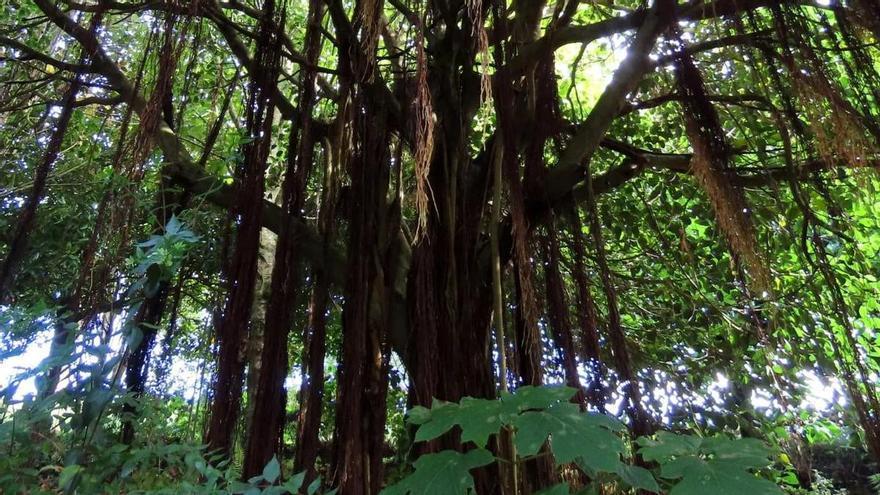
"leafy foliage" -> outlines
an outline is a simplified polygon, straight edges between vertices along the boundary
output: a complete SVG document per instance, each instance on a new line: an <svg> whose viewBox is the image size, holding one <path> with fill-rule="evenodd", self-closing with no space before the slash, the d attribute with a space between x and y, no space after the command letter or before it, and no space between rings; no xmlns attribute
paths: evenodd
<svg viewBox="0 0 880 495"><path fill-rule="evenodd" d="M674 435L667 432L659 432L656 439L640 439L640 454L648 461L656 461L660 463L660 476L666 479L679 480L670 492L671 495L695 495L705 493L717 493L727 495L747 494L776 495L783 493L774 483L757 477L748 471L765 467L769 464L768 457L769 453L763 443L758 440L746 438L734 440L723 438L701 438L688 435Z"/></svg>
<svg viewBox="0 0 880 495"><path fill-rule="evenodd" d="M494 456L487 450L477 448L462 454L454 451L445 451L420 457L414 464L415 472L400 482L382 491L382 495L468 495L474 488L474 483L469 471L475 468L484 466L495 461Z"/></svg>
<svg viewBox="0 0 880 495"><path fill-rule="evenodd" d="M612 474L629 487L660 493L660 486L650 470L623 461L627 451L623 435L626 429L618 420L602 414L582 412L578 406L568 401L576 391L567 387L541 387L523 386L512 394L502 394L498 400L463 399L460 403L435 402L433 408L415 407L409 413L409 423L419 426L415 436L416 441L430 441L458 427L462 440L474 443L478 447L463 454L448 450L422 456L414 464L415 472L400 482L384 490L382 494L468 494L474 485L469 470L491 463L495 459L485 449L489 436L501 434L503 428L511 428L518 457L517 462L536 457L546 444L556 461L562 464L575 463L594 479L603 474ZM747 438L698 437L661 431L653 438L638 438L638 452L646 462L659 464L659 478L673 484L670 495L693 495L711 493L730 495L778 495L783 492L774 484L749 472L769 465L769 450L761 441ZM568 493L568 486L561 483L541 493Z"/></svg>

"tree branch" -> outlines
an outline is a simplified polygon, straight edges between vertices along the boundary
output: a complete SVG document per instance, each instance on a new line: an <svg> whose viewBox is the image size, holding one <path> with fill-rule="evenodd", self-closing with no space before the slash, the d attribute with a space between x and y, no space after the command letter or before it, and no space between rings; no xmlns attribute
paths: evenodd
<svg viewBox="0 0 880 495"><path fill-rule="evenodd" d="M551 203L565 196L573 186L584 179L587 169L583 164L588 162L601 142L607 130L624 105L626 96L634 90L652 64L648 56L661 32L665 30L674 16L675 0L658 0L647 16L629 48L629 53L615 72L610 82L585 120L578 128L565 150L561 153L558 164L550 173L545 184L545 195Z"/></svg>
<svg viewBox="0 0 880 495"><path fill-rule="evenodd" d="M91 66L63 62L32 48L25 44L5 36L0 36L0 45L6 46L12 49L27 54L23 57L15 58L10 57L5 60L14 61L23 61L36 60L52 66L58 69L78 73L90 72Z"/></svg>
<svg viewBox="0 0 880 495"><path fill-rule="evenodd" d="M193 193L204 194L207 200L218 206L228 208L233 202L235 193L230 186L220 185L217 179L208 175L196 165L178 136L164 121L160 119L153 137L166 159L162 173L172 180L189 188ZM52 22L76 40L89 53L95 69L104 75L136 113L143 115L147 104L118 67L108 56L94 36L54 6L53 0L34 0L34 2ZM325 252L317 230L299 218L294 218L293 231L302 238L303 253L316 266L324 266L332 281L339 284L344 278L344 255L335 250ZM278 206L271 202L263 200L263 227L279 233L283 216Z"/></svg>

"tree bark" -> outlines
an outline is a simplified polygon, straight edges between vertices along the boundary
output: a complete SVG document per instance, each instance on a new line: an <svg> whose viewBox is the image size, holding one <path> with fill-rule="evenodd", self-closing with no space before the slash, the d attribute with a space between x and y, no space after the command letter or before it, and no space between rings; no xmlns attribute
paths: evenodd
<svg viewBox="0 0 880 495"><path fill-rule="evenodd" d="M217 335L219 343L218 364L214 385L209 427L205 436L205 442L210 448L231 456L234 429L238 418L244 369L243 344L248 333L256 279L256 270L262 218L265 168L272 134L272 105L267 102L266 95L270 94L278 76L279 66L280 42L274 24L274 0L266 0L258 34L257 55L251 75L252 85L248 103L247 125L251 138L244 148L244 160L237 173L238 197L234 211L237 224L233 255L229 264L228 275L230 284L224 311L217 328Z"/></svg>

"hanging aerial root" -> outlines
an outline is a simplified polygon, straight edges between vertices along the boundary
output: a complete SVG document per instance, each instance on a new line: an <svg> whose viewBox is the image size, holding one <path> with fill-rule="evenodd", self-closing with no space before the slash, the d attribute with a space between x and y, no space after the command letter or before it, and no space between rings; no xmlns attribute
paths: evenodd
<svg viewBox="0 0 880 495"><path fill-rule="evenodd" d="M843 104L839 95L828 85L818 78L808 79L797 75L794 79L795 92L802 103L808 125L814 137L817 151L827 163L834 163L842 159L854 167L866 164L875 151L863 131L864 127L858 123L858 118Z"/></svg>
<svg viewBox="0 0 880 495"><path fill-rule="evenodd" d="M479 55L480 65L481 85L480 100L481 104L488 102L492 99L492 79L488 69L490 65L488 32L485 27L481 0L466 0L466 5L469 19L471 23L471 35L476 42L476 50Z"/></svg>
<svg viewBox="0 0 880 495"><path fill-rule="evenodd" d="M572 241L571 248L574 265L572 271L580 303L577 306L577 319L580 332L580 355L589 373L589 385L586 399L600 412L604 412L606 395L603 384L605 377L605 366L602 361L598 325L598 319L595 302L590 289L586 273L585 261L586 255L586 243L579 211L573 203L569 215L569 222L572 234Z"/></svg>
<svg viewBox="0 0 880 495"><path fill-rule="evenodd" d="M543 378L541 362L542 350L538 324L539 310L534 288L534 279L532 271L532 262L530 254L530 235L524 212L524 202L522 196L522 188L518 178L511 178L517 182L517 187L511 186L511 196L513 223L513 232L515 248L515 264L519 293L519 302L524 333L520 343L522 347L522 355L528 359L528 366L520 369L525 369L528 376L522 377L529 385L541 385Z"/></svg>
<svg viewBox="0 0 880 495"><path fill-rule="evenodd" d="M698 182L708 196L719 226L736 261L743 263L750 276L755 293L767 296L771 290L771 276L765 260L758 248L756 231L750 217L750 211L742 189L730 181L728 174L731 168L729 162L730 151L716 112L707 96L701 75L689 55L683 52L676 64L677 83L683 95L684 118L687 135L693 147L692 170Z"/></svg>
<svg viewBox="0 0 880 495"><path fill-rule="evenodd" d="M358 58L361 63L358 69L358 73L359 77L362 82L369 82L373 81L376 57L373 55L378 43L379 36L381 31L380 26L383 4L382 0L362 0L359 4L358 20L361 30L360 49L363 56Z"/></svg>
<svg viewBox="0 0 880 495"><path fill-rule="evenodd" d="M749 210L742 191L728 181L726 175L719 171L711 154L700 137L689 131L694 152L691 164L694 174L701 186L706 192L713 207L718 225L735 257L745 265L754 288L758 294L771 292L770 275L764 258L758 249L755 229L749 217ZM696 122L688 125L688 128L695 127Z"/></svg>
<svg viewBox="0 0 880 495"><path fill-rule="evenodd" d="M424 234L427 224L430 186L428 177L433 154L434 140L434 120L431 94L427 76L428 72L427 61L424 46L424 27L419 25L416 43L417 59L417 73L415 107L416 130L414 155L416 184L416 204L418 215L418 225L415 236L416 240Z"/></svg>
<svg viewBox="0 0 880 495"><path fill-rule="evenodd" d="M853 166L864 165L876 151L876 146L871 143L866 132L872 134L876 141L880 142L880 128L873 119L868 109L863 116L843 94L842 89L832 83L829 65L813 48L811 27L805 24L800 13L792 7L777 6L772 10L774 27L784 49L780 59L791 80L795 96L800 102L817 151L830 164L843 159ZM859 79L871 80L871 71L866 68L861 68L851 75L853 89L858 92ZM838 51L837 55L841 58L841 65L848 66L843 54Z"/></svg>
<svg viewBox="0 0 880 495"><path fill-rule="evenodd" d="M217 371L215 375L210 422L204 438L206 444L226 455L232 453L234 426L238 418L244 372L241 349L248 332L256 281L256 273L262 214L261 200L264 194L265 169L270 149L272 130L272 106L268 97L276 83L279 75L282 44L280 33L273 20L284 19L286 2L282 2L280 16L273 0L267 0L264 6L256 43L257 55L253 61L247 107L246 126L248 134L254 138L243 146L244 158L236 170L236 200L231 213L232 218L238 218L234 252L225 270L229 281L229 288L223 311L216 328L219 343Z"/></svg>
<svg viewBox="0 0 880 495"><path fill-rule="evenodd" d="M547 293L547 318L550 325L555 346L560 352L560 365L563 370L567 385L577 390L575 400L582 408L586 408L586 394L579 377L571 325L569 319L569 307L566 299L565 284L560 266L562 257L557 231L557 224L555 214L551 212L549 222L542 239L544 274Z"/></svg>
<svg viewBox="0 0 880 495"><path fill-rule="evenodd" d="M174 34L177 23L177 16L170 14L165 18L163 42L157 62L159 68L153 91L148 100L140 119L140 123L131 152L131 168L129 175L135 182L139 181L143 174L143 162L152 148L152 138L160 121L164 117L167 121L168 125L173 127L173 110L171 106L171 93L177 66L183 51L187 44L187 34L190 23L186 21L177 34L176 41Z"/></svg>

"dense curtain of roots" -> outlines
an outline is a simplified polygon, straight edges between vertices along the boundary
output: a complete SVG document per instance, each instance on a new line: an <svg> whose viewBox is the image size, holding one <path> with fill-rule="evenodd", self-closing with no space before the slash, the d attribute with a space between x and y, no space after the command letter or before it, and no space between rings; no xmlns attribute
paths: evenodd
<svg viewBox="0 0 880 495"><path fill-rule="evenodd" d="M717 222L737 263L741 263L746 267L756 294L760 297L767 297L772 289L769 269L759 246L756 232L751 219L751 213L743 191L729 180L731 150L726 142L716 111L707 97L702 78L689 54L683 52L676 62L676 76L679 89L684 98L682 102L686 130L693 149L691 166L697 180L706 193L714 210Z"/></svg>

